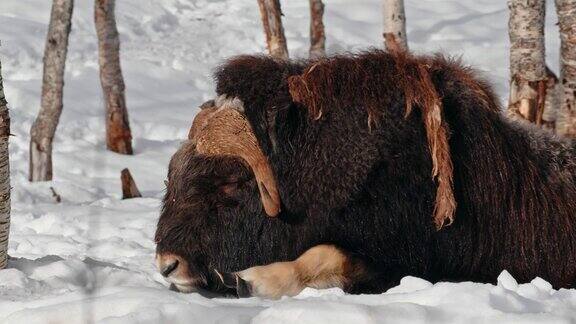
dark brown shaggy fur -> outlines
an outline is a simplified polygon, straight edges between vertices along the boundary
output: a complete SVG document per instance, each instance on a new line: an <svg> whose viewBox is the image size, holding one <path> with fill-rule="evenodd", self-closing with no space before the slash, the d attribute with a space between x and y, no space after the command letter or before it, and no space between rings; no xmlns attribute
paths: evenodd
<svg viewBox="0 0 576 324"><path fill-rule="evenodd" d="M208 276L212 267L227 271L238 271L252 266L293 259L317 244L332 244L363 260L371 270L371 275L344 288L352 292L379 292L397 283L405 275L419 276L429 280L465 280L493 282L504 268L524 283L539 275L557 287L572 287L576 281L576 160L574 144L528 126L511 121L502 115L490 87L473 71L456 62L438 56L416 58L416 63L424 65L441 103L443 121L453 167L453 191L457 206L453 224L437 231L429 217L434 211L438 185L430 177L434 166L423 118L425 101L417 100L406 93L402 73L395 56L377 50L356 55L344 55L329 59L331 88L328 96L312 100L323 104L321 119L309 118L314 107L292 101L287 79L310 69L316 62L281 62L262 56L244 56L230 60L216 72L218 93L238 97L244 102L245 112L265 155L269 158L277 178L283 207L279 219L265 217L254 180L248 169L238 159L197 156L187 143L172 159L169 185L157 231L158 251L169 251L184 256L194 267L191 274ZM414 110L406 117L406 104L414 100ZM375 118L370 127L367 122L370 110ZM231 185L236 189L223 192L220 188ZM415 73L414 77L422 81L423 75Z"/></svg>
<svg viewBox="0 0 576 324"><path fill-rule="evenodd" d="M406 117L412 112L413 105L421 108L433 165L432 172L432 177L437 178L438 186L434 211L434 223L439 230L447 220L452 224L456 206L452 189L453 181L453 168L449 150L446 125L442 118L441 108L442 104L428 71L434 63L432 60L424 60L416 58L404 51L394 51L391 55L395 62L398 75L399 88L404 92L406 107ZM341 61L337 57L332 59L325 59L315 62L300 75L288 77L288 86L291 97L294 101L307 107L312 117L316 120L320 119L324 110L330 109L330 101L339 98L334 88L336 81L332 72ZM378 122L381 115L381 108L374 104L366 106L368 113L368 129ZM354 66L350 72L356 74L366 74L371 72L362 69L362 66ZM348 86L355 87L354 83Z"/></svg>

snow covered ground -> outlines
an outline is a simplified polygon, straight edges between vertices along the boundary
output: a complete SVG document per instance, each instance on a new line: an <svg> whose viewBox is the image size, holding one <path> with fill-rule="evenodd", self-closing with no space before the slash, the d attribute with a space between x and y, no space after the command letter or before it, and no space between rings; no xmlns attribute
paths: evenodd
<svg viewBox="0 0 576 324"><path fill-rule="evenodd" d="M39 107L43 50L51 0L0 0L0 55L12 120L11 154L13 205L9 267L0 272L0 323L309 323L530 323L537 322L576 323L576 290L552 290L549 284L540 279L519 285L504 271L497 285L470 283L439 283L434 285L417 278L405 278L400 285L381 295L350 296L336 289L320 291L309 289L297 297L273 301L255 299L207 299L196 294L182 294L170 291L153 266L154 245L153 238L168 160L184 138L199 103L214 95L210 72L222 59L231 55L264 51L264 40L255 0L117 0L117 18L122 40L122 58L135 151L135 156L121 156L104 150L103 104L100 93L91 0L76 0L66 75L64 110L56 138L54 155L55 179L52 183L31 184L27 181L29 130ZM456 55L486 72L504 99L507 87L507 9L504 0L406 0L410 47L416 51L427 52L439 50ZM328 0L326 10L327 46L330 53L356 50L381 45L380 0ZM284 0L283 5L290 56L306 57L308 45L308 0ZM120 169L130 168L145 198L120 201ZM551 9L547 23L549 64L556 71L558 46L554 15ZM49 187L54 188L62 197L62 203L56 204Z"/></svg>

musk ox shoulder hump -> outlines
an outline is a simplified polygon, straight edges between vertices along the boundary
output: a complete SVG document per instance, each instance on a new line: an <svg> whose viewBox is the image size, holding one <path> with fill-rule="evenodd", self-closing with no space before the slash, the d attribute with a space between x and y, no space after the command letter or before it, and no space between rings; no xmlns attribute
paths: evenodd
<svg viewBox="0 0 576 324"><path fill-rule="evenodd" d="M241 55L230 59L216 69L214 76L216 84L216 93L219 95L225 95L229 97L238 97L244 102L263 102L268 98L274 96L285 82L288 75L297 74L303 69L303 65L298 62L285 61L274 59L269 56L261 55Z"/></svg>

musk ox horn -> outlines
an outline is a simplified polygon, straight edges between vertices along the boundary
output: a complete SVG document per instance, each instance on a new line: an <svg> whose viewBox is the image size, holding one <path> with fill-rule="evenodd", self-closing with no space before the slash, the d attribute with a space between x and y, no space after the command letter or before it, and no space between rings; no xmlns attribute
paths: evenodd
<svg viewBox="0 0 576 324"><path fill-rule="evenodd" d="M268 160L260 148L253 131L243 112L243 103L237 98L230 99L220 95L216 100L206 102L201 106L202 110L197 115L194 120L188 137L196 146L196 150L199 154L210 155L226 155L240 157L247 163L252 170L256 179L264 209L267 215L271 217L277 216L280 211L280 199L274 175Z"/></svg>

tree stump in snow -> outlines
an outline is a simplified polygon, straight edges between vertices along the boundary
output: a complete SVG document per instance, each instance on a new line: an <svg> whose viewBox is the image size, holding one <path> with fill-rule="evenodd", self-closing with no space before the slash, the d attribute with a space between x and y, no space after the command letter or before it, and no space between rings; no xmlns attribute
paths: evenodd
<svg viewBox="0 0 576 324"><path fill-rule="evenodd" d="M114 12L115 0L95 0L95 22L98 39L100 74L100 78L106 109L106 128L107 148L112 151L123 154L133 154L132 146L131 142L132 138L126 105L125 94L125 86L122 74L119 55L120 47L119 35L117 30Z"/></svg>
<svg viewBox="0 0 576 324"><path fill-rule="evenodd" d="M121 171L121 175L122 191L123 195L122 199L129 199L133 198L142 197L142 196L136 185L134 180L128 168L126 168Z"/></svg>
<svg viewBox="0 0 576 324"><path fill-rule="evenodd" d="M289 59L288 50L281 18L282 14L279 0L258 0L259 7L269 53L272 56L281 59Z"/></svg>
<svg viewBox="0 0 576 324"><path fill-rule="evenodd" d="M71 20L73 9L73 0L54 0L53 2L45 48L44 57L43 78L41 102L41 109L31 129L29 172L29 180L34 182L39 181L52 181L52 144L63 106L63 95L65 62L67 54L68 40L71 27Z"/></svg>

